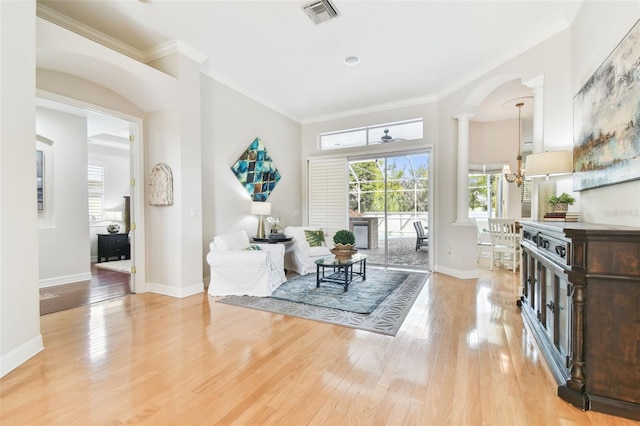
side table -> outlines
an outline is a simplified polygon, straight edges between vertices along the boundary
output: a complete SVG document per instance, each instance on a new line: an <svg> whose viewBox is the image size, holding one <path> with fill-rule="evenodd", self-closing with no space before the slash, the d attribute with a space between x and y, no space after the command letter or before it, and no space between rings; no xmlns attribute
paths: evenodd
<svg viewBox="0 0 640 426"><path fill-rule="evenodd" d="M252 237L252 241L258 243L263 243L274 244L288 242L292 241L293 239L292 237L282 238L264 238Z"/></svg>
<svg viewBox="0 0 640 426"><path fill-rule="evenodd" d="M115 260L128 259L130 258L130 252L129 235L122 233L115 233L111 234L98 234L98 255L97 262L99 263L103 261Z"/></svg>

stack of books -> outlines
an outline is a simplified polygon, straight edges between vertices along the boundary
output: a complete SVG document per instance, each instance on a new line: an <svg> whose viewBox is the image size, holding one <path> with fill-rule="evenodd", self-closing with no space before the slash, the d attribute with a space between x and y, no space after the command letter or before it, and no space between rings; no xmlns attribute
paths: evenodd
<svg viewBox="0 0 640 426"><path fill-rule="evenodd" d="M544 215L543 221L548 221L569 222L578 222L580 216L579 212L549 212Z"/></svg>
<svg viewBox="0 0 640 426"><path fill-rule="evenodd" d="M557 221L564 222L565 220L566 212L549 212L544 215L544 221Z"/></svg>
<svg viewBox="0 0 640 426"><path fill-rule="evenodd" d="M578 212L567 212L565 215L565 221L568 222L577 222L579 221L580 213Z"/></svg>

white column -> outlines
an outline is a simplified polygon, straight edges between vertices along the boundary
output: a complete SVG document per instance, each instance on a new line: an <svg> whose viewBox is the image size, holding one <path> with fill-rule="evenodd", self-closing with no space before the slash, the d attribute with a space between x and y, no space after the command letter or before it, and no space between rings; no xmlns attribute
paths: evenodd
<svg viewBox="0 0 640 426"><path fill-rule="evenodd" d="M542 75L523 83L533 90L533 130L532 134L533 140L533 153L539 153L544 151L544 120L543 116L544 104L544 76Z"/></svg>
<svg viewBox="0 0 640 426"><path fill-rule="evenodd" d="M544 106L544 76L542 75L523 83L533 90L533 132L532 134L533 140L532 153L538 153L544 152L544 121L543 116ZM534 189L532 190L531 211L531 218L535 220L542 220L546 209L546 199L548 199L550 193L555 195L555 183L547 181L543 182L538 179L534 179L533 182Z"/></svg>
<svg viewBox="0 0 640 426"><path fill-rule="evenodd" d="M471 113L461 113L454 116L455 119L458 120L458 135L457 178L457 214L456 223L469 223L469 217L468 212L469 208L468 172L469 168L468 164L469 150L469 124L470 118L474 115Z"/></svg>

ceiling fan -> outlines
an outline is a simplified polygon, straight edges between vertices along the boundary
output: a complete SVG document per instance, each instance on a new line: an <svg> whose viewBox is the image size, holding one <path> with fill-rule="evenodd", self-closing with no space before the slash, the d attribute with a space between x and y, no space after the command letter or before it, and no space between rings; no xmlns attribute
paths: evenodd
<svg viewBox="0 0 640 426"><path fill-rule="evenodd" d="M389 134L389 130L387 129L384 130L384 134L381 138L381 142L384 143L399 141L405 140L406 139L398 138L394 138L390 135Z"/></svg>

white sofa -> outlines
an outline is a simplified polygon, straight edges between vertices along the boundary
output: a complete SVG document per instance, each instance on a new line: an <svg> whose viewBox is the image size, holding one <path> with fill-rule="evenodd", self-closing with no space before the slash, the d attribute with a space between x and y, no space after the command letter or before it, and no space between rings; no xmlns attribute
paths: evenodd
<svg viewBox="0 0 640 426"><path fill-rule="evenodd" d="M238 295L246 295L264 297L269 296L281 284L286 281L284 270L284 244L261 244L251 243L246 231L237 231L216 236L210 244L210 250L206 257L211 269L211 279L208 291L209 295L215 296ZM245 250L251 245L258 245L261 250Z"/></svg>
<svg viewBox="0 0 640 426"><path fill-rule="evenodd" d="M311 247L307 241L304 230L318 230L318 227L290 227L285 227L284 232L287 237L293 237L292 243L287 244L285 255L285 269L288 271L294 271L301 275L305 275L309 273L315 273L316 269L315 260L332 255L330 248L326 245L315 247ZM325 233L325 242L328 237Z"/></svg>

